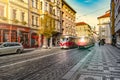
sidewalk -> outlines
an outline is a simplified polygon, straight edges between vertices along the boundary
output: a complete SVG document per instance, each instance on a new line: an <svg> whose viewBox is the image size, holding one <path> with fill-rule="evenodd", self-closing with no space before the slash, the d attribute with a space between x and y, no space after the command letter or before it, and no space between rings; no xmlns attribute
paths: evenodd
<svg viewBox="0 0 120 80"><path fill-rule="evenodd" d="M95 46L95 48L92 52L91 56L88 56L84 62L78 63L79 65L79 69L78 67L75 73L70 76L67 74L63 77L63 80L120 80L120 49L117 48L110 45L106 45L99 47L100 46ZM66 76L67 75L67 77L70 77L70 78L66 78Z"/></svg>

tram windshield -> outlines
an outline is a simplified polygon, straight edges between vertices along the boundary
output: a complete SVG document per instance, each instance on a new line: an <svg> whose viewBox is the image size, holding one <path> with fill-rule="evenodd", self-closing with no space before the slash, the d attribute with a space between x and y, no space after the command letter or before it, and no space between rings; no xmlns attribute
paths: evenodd
<svg viewBox="0 0 120 80"><path fill-rule="evenodd" d="M62 42L70 40L67 38L61 38L61 40Z"/></svg>

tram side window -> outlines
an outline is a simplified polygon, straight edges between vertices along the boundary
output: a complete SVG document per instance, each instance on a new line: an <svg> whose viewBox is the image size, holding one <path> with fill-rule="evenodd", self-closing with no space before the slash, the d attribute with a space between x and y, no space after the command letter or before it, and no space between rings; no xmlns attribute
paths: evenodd
<svg viewBox="0 0 120 80"><path fill-rule="evenodd" d="M66 38L66 41L69 41L69 38Z"/></svg>
<svg viewBox="0 0 120 80"><path fill-rule="evenodd" d="M62 38L61 41L68 41L70 39L66 38Z"/></svg>
<svg viewBox="0 0 120 80"><path fill-rule="evenodd" d="M64 41L65 39L66 38L62 38L61 41Z"/></svg>

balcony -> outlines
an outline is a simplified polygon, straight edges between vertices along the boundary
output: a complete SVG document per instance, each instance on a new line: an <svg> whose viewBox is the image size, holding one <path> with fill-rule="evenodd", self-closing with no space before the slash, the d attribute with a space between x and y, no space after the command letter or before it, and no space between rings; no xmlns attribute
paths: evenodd
<svg viewBox="0 0 120 80"><path fill-rule="evenodd" d="M56 3L55 1L54 6L55 7L61 8L61 4L60 3Z"/></svg>
<svg viewBox="0 0 120 80"><path fill-rule="evenodd" d="M53 6L55 6L55 3L50 1L49 0L49 4Z"/></svg>
<svg viewBox="0 0 120 80"><path fill-rule="evenodd" d="M3 23L8 23L8 18L6 17L1 17L0 15L0 22Z"/></svg>
<svg viewBox="0 0 120 80"><path fill-rule="evenodd" d="M40 14L40 10L33 7L30 7L30 11Z"/></svg>
<svg viewBox="0 0 120 80"><path fill-rule="evenodd" d="M0 16L0 20L1 19L5 21L8 20L7 17L4 17Z"/></svg>

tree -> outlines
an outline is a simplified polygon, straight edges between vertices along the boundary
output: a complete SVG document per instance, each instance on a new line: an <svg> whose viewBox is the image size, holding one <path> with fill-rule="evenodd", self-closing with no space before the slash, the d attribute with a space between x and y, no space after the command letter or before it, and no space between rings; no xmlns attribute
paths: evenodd
<svg viewBox="0 0 120 80"><path fill-rule="evenodd" d="M43 47L48 47L48 38L52 37L53 34L55 30L55 22L54 18L51 17L47 14L45 14L41 19L41 26L39 32L40 34L44 35Z"/></svg>

